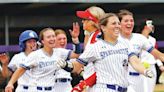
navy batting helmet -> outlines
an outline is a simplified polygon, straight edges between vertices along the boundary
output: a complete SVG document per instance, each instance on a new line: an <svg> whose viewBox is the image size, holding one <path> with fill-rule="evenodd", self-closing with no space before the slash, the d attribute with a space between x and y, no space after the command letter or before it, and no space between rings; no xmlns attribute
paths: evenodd
<svg viewBox="0 0 164 92"><path fill-rule="evenodd" d="M39 39L37 33L32 30L27 30L23 32L22 32L19 37L19 45L21 49L21 51L24 51L25 49L25 41L29 40L30 39L35 39L37 42Z"/></svg>

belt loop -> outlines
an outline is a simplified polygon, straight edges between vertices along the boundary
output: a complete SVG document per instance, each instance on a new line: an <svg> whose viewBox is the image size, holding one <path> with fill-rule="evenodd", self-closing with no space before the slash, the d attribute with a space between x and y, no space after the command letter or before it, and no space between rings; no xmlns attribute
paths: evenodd
<svg viewBox="0 0 164 92"><path fill-rule="evenodd" d="M45 90L52 90L52 87L45 87Z"/></svg>
<svg viewBox="0 0 164 92"><path fill-rule="evenodd" d="M23 89L28 89L28 86L23 86Z"/></svg>
<svg viewBox="0 0 164 92"><path fill-rule="evenodd" d="M37 87L37 90L43 90L42 87Z"/></svg>

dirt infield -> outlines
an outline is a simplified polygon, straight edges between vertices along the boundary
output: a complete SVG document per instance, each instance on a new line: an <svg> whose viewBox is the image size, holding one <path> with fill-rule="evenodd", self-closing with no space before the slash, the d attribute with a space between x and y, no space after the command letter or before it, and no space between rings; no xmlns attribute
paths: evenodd
<svg viewBox="0 0 164 92"><path fill-rule="evenodd" d="M163 85L161 84L157 84L155 88L154 92L164 92L164 83Z"/></svg>

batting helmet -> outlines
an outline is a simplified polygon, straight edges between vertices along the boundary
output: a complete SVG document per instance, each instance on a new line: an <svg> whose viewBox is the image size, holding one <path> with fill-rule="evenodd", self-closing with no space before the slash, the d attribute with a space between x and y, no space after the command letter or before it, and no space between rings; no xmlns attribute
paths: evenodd
<svg viewBox="0 0 164 92"><path fill-rule="evenodd" d="M29 40L30 39L35 39L37 42L39 39L37 33L32 30L26 30L20 34L19 39L19 45L21 49L21 51L24 51L26 46L25 45L25 41Z"/></svg>

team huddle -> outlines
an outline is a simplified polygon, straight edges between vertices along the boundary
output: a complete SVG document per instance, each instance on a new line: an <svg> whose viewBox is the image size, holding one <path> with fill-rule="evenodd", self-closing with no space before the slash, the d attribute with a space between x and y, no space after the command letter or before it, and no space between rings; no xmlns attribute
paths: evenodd
<svg viewBox="0 0 164 92"><path fill-rule="evenodd" d="M72 50L66 49L67 43L67 39L65 31L60 29L45 28L39 32L39 37L36 32L32 30L26 30L20 34L19 39L19 45L21 52L14 55L10 61L8 56L4 53L0 54L0 60L2 64L1 74L5 77L11 77L8 83L5 88L5 92L12 92L15 90L15 92L153 92L156 82L156 73L155 64L157 64L162 72L164 71L164 67L162 62L164 62L164 54L157 49L156 43L156 39L149 34L154 32L154 28L153 21L149 19L143 21L136 32L138 33L133 33L134 23L133 13L127 10L120 10L119 13L107 13L101 8L96 6L92 6L84 11L77 11L76 14L78 17L82 19L84 34L84 47L81 47L79 40L80 31L80 27L78 23L73 23L73 27L70 31L70 36L71 34L74 49ZM80 81L80 83L73 87L72 87L71 83L72 79L71 74L72 73L82 76L85 80ZM17 80L18 84L16 88L13 86Z"/></svg>

